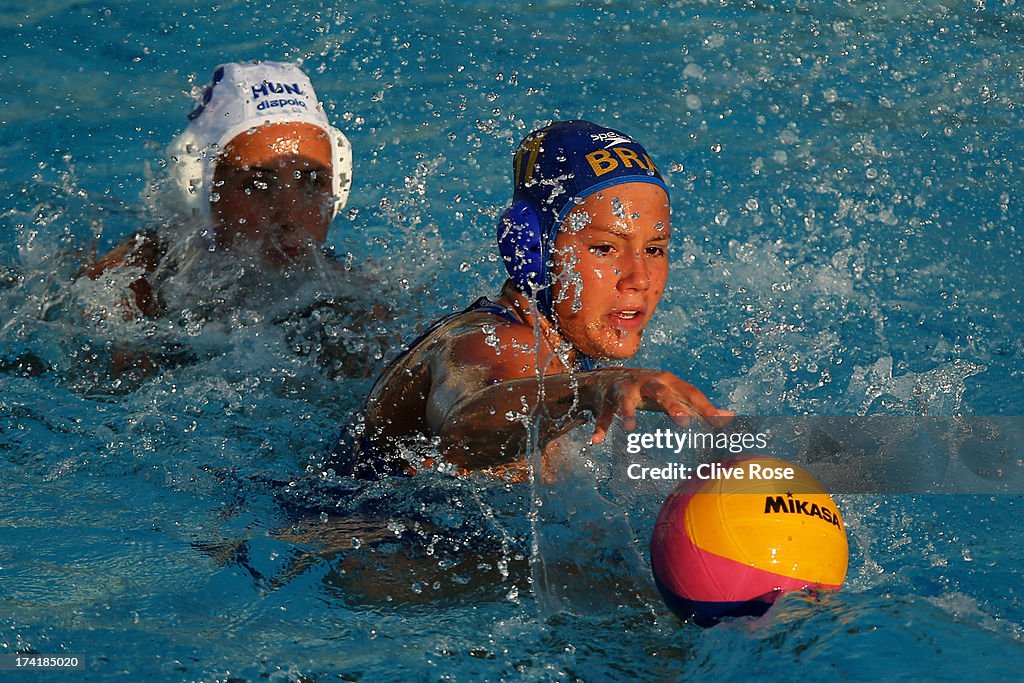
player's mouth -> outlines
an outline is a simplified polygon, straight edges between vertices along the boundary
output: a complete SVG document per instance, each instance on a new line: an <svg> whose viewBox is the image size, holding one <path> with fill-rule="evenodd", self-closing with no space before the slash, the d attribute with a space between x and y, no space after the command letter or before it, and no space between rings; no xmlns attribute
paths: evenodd
<svg viewBox="0 0 1024 683"><path fill-rule="evenodd" d="M644 326L646 317L644 309L638 308L623 308L613 310L609 317L614 327L624 330L630 331L640 329Z"/></svg>

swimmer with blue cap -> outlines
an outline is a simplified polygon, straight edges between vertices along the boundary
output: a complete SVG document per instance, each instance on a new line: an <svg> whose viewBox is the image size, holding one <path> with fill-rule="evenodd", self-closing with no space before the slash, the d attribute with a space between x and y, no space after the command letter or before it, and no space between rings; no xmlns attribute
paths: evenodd
<svg viewBox="0 0 1024 683"><path fill-rule="evenodd" d="M265 266L282 269L303 265L325 242L330 225L349 197L352 172L352 151L347 138L331 125L308 77L295 64L256 61L219 65L189 118L187 127L168 148L171 181L177 193L177 209L202 237L203 250L252 255ZM130 285L133 295L126 300L124 317L157 316L162 309L154 271L173 272L174 264L167 264L168 240L154 229L137 232L84 270L93 280L113 268L125 266L142 269L144 275Z"/></svg>
<svg viewBox="0 0 1024 683"><path fill-rule="evenodd" d="M696 388L669 372L625 367L598 368L599 362L633 358L664 291L669 267L669 191L659 171L643 147L628 135L583 120L556 122L524 138L514 158L514 193L512 203L498 221L498 247L509 277L496 301L482 298L463 311L438 321L387 368L370 392L365 411L365 429L359 441L364 463L425 439L438 443L442 457L462 471L487 470L515 478L524 476L528 432L522 421L527 416L538 430L542 447L589 417L595 419L591 443L603 441L614 419L620 416L626 429L634 428L637 410L663 411L685 425L691 420L731 416L731 411L718 409Z"/></svg>

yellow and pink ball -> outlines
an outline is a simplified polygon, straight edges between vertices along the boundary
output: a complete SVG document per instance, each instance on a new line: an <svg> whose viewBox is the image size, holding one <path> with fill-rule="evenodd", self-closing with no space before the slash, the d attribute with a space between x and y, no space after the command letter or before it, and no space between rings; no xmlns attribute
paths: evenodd
<svg viewBox="0 0 1024 683"><path fill-rule="evenodd" d="M748 455L729 458L721 463L720 474L730 469L744 477L722 476L706 480L695 479L682 482L668 497L659 512L651 542L651 559L655 582L667 605L682 619L691 618L697 625L711 626L724 617L762 615L784 592L806 590L838 590L844 582L848 563L848 547L844 522L834 501L811 474L798 467L774 458ZM747 473L792 467L792 478L786 480L749 478Z"/></svg>

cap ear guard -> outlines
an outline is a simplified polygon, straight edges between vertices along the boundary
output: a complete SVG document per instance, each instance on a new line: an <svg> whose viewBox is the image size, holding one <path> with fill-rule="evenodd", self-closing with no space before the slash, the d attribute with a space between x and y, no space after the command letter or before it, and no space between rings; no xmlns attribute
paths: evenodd
<svg viewBox="0 0 1024 683"><path fill-rule="evenodd" d="M524 293L535 295L547 285L545 262L547 258L540 218L530 202L523 200L517 200L505 211L498 221L498 240L499 252L509 275Z"/></svg>
<svg viewBox="0 0 1024 683"><path fill-rule="evenodd" d="M334 199L332 210L332 218L337 216L347 203L352 184L353 162L352 148L350 142L344 134L336 128L330 127L328 131L331 143L332 155L332 192Z"/></svg>

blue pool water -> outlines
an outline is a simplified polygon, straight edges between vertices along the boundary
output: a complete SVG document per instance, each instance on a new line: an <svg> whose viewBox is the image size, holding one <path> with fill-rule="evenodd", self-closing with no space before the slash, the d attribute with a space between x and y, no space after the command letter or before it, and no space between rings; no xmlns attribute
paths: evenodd
<svg viewBox="0 0 1024 683"><path fill-rule="evenodd" d="M554 488L428 475L366 484L322 480L315 466L386 361L431 319L501 285L491 234L509 196L510 154L523 134L553 118L584 117L624 129L645 143L673 186L673 266L668 290L636 363L671 369L735 411L773 415L1022 415L1022 152L1024 148L1024 12L1013 2L672 2L427 3L107 3L46 1L0 6L0 126L0 481L0 651L84 655L83 681L122 678L169 680L656 680L1016 678L1024 667L1023 500L1015 495L837 494L850 530L851 564L844 591L817 601L789 595L763 618L702 630L679 624L661 603L647 569L646 543L665 488L626 487L610 468L615 446L599 449ZM256 58L301 60L356 152L355 189L329 240L352 279L317 273L303 281L253 282L229 272L185 277L173 316L133 325L95 315L116 295L73 279L86 254L169 218L149 188L161 186L162 154L216 63ZM111 373L111 351L127 344L165 349L160 373L147 377ZM355 313L377 305L395 312L369 324ZM38 671L25 680L64 680Z"/></svg>

